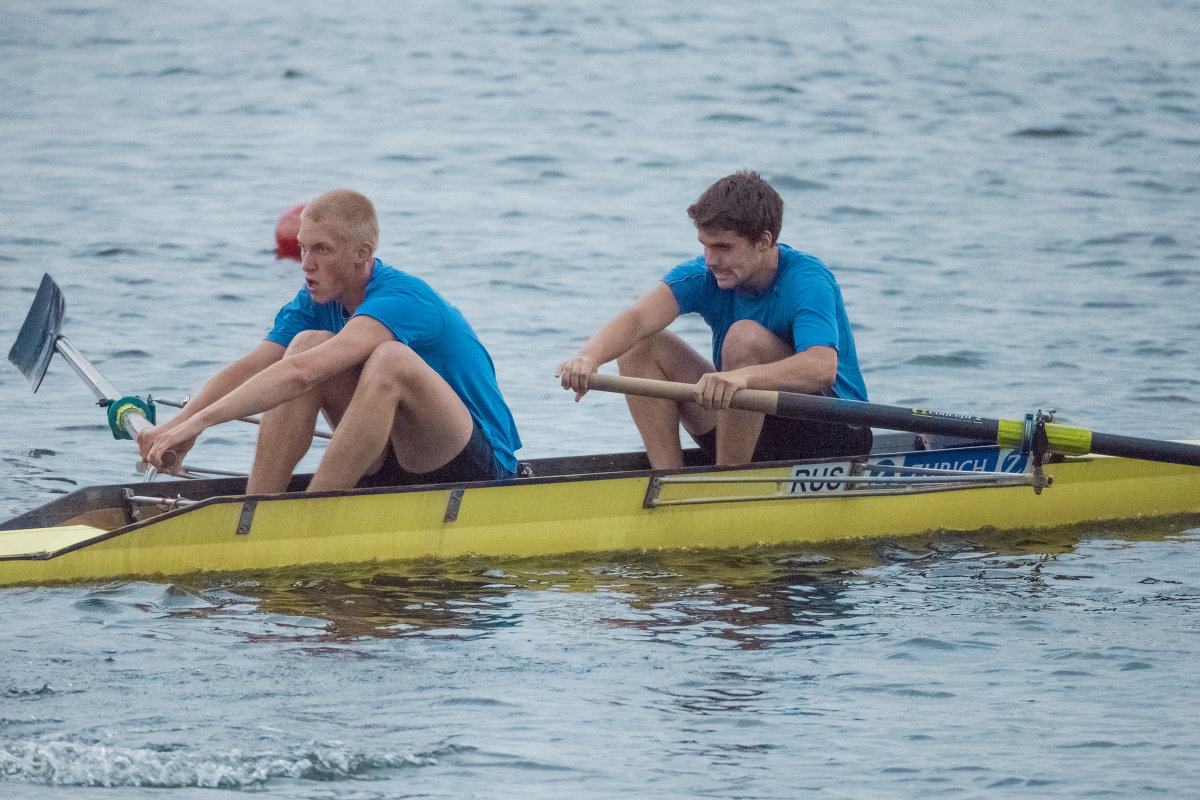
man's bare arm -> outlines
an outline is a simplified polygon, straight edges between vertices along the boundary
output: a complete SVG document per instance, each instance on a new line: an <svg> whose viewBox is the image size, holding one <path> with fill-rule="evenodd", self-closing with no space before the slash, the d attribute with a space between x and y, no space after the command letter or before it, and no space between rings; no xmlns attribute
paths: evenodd
<svg viewBox="0 0 1200 800"><path fill-rule="evenodd" d="M166 422L143 431L137 438L141 458L146 459L160 435L184 423L194 415L234 390L255 375L281 359L285 348L273 342L263 341L249 353L228 365L208 380L200 391L185 406L179 413ZM190 448L191 442L177 444L174 449L180 459Z"/></svg>
<svg viewBox="0 0 1200 800"><path fill-rule="evenodd" d="M352 319L341 332L319 345L292 357L279 359L222 396L212 401L169 430L161 432L145 460L158 467L163 452L176 443L193 439L210 426L263 412L297 397L337 374L364 362L380 343L395 340L388 328L371 317L360 316Z"/></svg>
<svg viewBox="0 0 1200 800"><path fill-rule="evenodd" d="M709 373L703 376L696 386L697 402L706 407L718 409L727 409L736 389L746 388L782 390L806 393L821 393L833 386L837 376L837 351L831 347L814 346L776 362L752 365L729 371Z"/></svg>
<svg viewBox="0 0 1200 800"><path fill-rule="evenodd" d="M679 316L679 306L667 284L659 283L656 287L637 301L633 306L619 313L601 328L584 346L575 357L558 365L555 376L560 377L563 388L576 391L576 401L586 393L588 376L596 371L601 365L622 355L640 341L663 330Z"/></svg>

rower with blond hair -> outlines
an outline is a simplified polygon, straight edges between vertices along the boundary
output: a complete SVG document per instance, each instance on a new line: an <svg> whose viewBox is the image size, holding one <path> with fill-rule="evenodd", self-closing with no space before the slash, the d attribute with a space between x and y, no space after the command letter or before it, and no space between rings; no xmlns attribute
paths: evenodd
<svg viewBox="0 0 1200 800"><path fill-rule="evenodd" d="M180 459L206 428L256 413L264 413L247 494L285 492L295 467L310 447L318 415L323 412L333 428L333 437L307 489L313 491L372 486L507 479L515 475L520 442L513 418L499 390L491 357L463 315L423 280L375 258L379 234L375 208L367 197L347 189L323 193L302 210L297 238L305 284L292 301L283 306L262 343L212 377L183 411L171 420L138 435L141 456L154 467L169 470L163 458L170 450Z"/></svg>

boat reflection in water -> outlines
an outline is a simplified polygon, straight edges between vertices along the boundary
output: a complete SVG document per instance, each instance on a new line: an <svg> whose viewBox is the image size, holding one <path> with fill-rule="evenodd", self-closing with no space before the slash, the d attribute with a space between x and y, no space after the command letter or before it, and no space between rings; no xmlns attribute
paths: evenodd
<svg viewBox="0 0 1200 800"><path fill-rule="evenodd" d="M872 586L905 578L936 582L943 590L910 593L915 608L954 605L970 594L1027 599L1054 592L1045 568L1074 550L1081 541L1105 537L1128 542L1159 542L1188 535L1200 522L1196 514L1155 520L1032 531L933 534L895 539L828 542L817 547L778 546L725 550L682 550L505 559L478 556L371 564L284 568L266 573L197 573L170 584L172 593L197 599L169 612L244 624L247 610L256 610L266 624L242 631L247 641L284 640L330 645L405 637L484 639L521 626L528 615L555 616L568 636L572 629L683 645L704 641L713 646L750 650L814 645L849 633L878 613ZM887 603L895 606L896 590L892 584Z"/></svg>

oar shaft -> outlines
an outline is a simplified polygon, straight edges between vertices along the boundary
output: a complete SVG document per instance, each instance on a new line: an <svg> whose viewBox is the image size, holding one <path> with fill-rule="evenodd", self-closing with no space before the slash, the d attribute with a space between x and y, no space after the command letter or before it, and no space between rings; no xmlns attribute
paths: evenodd
<svg viewBox="0 0 1200 800"><path fill-rule="evenodd" d="M786 417L810 419L923 433L933 433L991 440L996 437L1000 421L875 404L814 395L755 389L740 389L734 395L730 405L734 408ZM596 373L589 376L589 389L662 398L683 402L694 402L694 387L690 384Z"/></svg>
<svg viewBox="0 0 1200 800"><path fill-rule="evenodd" d="M1091 452L1100 454L1186 465L1200 466L1200 446L1186 442L1157 440L1096 432L1091 433Z"/></svg>
<svg viewBox="0 0 1200 800"><path fill-rule="evenodd" d="M588 389L617 393L660 398L684 402L695 402L694 386L690 384L668 381L593 373L588 377ZM734 407L745 410L784 415L777 408L780 392L751 389L742 389L735 393L733 403Z"/></svg>
<svg viewBox="0 0 1200 800"><path fill-rule="evenodd" d="M769 390L741 389L733 395L731 407L782 416L914 432L966 437L996 442L1002 446L1020 447L1024 438L1024 422L995 419L915 409L827 397ZM1200 445L1093 432L1085 429L1049 423L1045 427L1050 452L1067 455L1098 454L1187 465L1200 466ZM694 401L694 386L688 384L594 373L588 378L589 389L661 398L684 402Z"/></svg>
<svg viewBox="0 0 1200 800"><path fill-rule="evenodd" d="M86 358L65 336L58 335L55 340L54 347L67 361L76 372L92 389L100 401L116 402L121 395L117 390ZM118 414L121 426L133 441L137 441L140 432L154 425L136 408L127 413ZM163 454L163 463L168 466L173 466L178 458L174 451L168 450Z"/></svg>
<svg viewBox="0 0 1200 800"><path fill-rule="evenodd" d="M993 441L997 436L1001 421L979 417L875 404L822 396L783 392L777 392L778 397L776 415L836 422L847 424L973 438Z"/></svg>
<svg viewBox="0 0 1200 800"><path fill-rule="evenodd" d="M155 403L181 409L185 408L190 401L190 397L182 401L170 399L158 398L153 399ZM261 418L254 416L236 417L233 421L240 421L257 425L261 425ZM314 432L314 437L328 439L332 439L332 433L319 430Z"/></svg>
<svg viewBox="0 0 1200 800"><path fill-rule="evenodd" d="M94 368L82 354L65 336L59 335L55 341L55 349L62 355L81 378L92 388L98 399L103 400L116 400L120 395L116 388Z"/></svg>

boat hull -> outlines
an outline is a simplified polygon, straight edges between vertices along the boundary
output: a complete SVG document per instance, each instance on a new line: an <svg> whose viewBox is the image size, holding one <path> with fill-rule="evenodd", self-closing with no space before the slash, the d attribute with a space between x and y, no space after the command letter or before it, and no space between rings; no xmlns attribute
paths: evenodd
<svg viewBox="0 0 1200 800"><path fill-rule="evenodd" d="M179 575L201 571L260 570L306 564L371 562L474 554L513 557L668 548L718 548L901 536L934 530L1035 529L1106 520L1200 513L1200 470L1191 467L1106 457L1084 457L1045 465L1053 485L1037 493L1031 486L975 485L959 488L943 486L877 490L848 482L835 461L724 471L685 470L686 483L669 482L674 475L643 470L523 479L507 483L250 497L227 494L128 524L100 499L72 516L0 532L0 586L85 580Z"/></svg>

